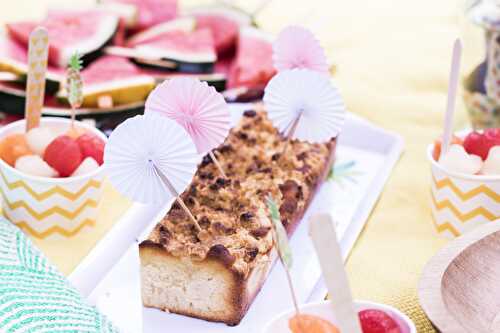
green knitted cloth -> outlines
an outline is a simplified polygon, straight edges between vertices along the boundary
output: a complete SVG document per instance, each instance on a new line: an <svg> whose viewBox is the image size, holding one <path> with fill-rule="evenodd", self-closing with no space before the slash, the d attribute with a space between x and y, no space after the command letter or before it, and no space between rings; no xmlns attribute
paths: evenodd
<svg viewBox="0 0 500 333"><path fill-rule="evenodd" d="M119 332L109 320L93 307L87 304L80 294L70 285L64 276L57 271L23 233L9 222L1 218L0 223L0 332L12 333L71 332Z"/></svg>

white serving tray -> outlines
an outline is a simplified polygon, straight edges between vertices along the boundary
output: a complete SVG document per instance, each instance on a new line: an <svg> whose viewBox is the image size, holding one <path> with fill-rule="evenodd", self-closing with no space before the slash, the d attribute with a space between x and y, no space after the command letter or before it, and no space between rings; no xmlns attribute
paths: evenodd
<svg viewBox="0 0 500 333"><path fill-rule="evenodd" d="M240 325L232 327L145 308L141 305L138 248L138 244L165 214L169 207L136 205L131 208L69 277L70 281L120 327L125 332L163 333L168 332L203 333L221 333L260 332L267 321L292 306L284 272L280 265L275 265L263 287ZM381 129L350 113L337 146L335 178L325 182L316 196L291 240L294 262L292 274L299 301L303 302L323 300L326 295L326 289L321 279L321 272L310 240L307 233L307 222L310 215L321 212L329 212L338 224L338 232L344 257L348 255L362 229L403 149L403 139L399 136ZM233 105L234 122L238 120L248 105Z"/></svg>

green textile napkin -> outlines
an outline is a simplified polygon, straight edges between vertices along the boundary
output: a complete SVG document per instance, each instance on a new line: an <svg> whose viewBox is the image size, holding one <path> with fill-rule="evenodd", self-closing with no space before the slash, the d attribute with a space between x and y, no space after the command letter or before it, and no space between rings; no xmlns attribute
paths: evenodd
<svg viewBox="0 0 500 333"><path fill-rule="evenodd" d="M71 332L101 332L106 333L119 332L108 319L93 307L87 304L75 288L71 287L66 279L43 255L19 229L4 219L0 217L0 332L12 333Z"/></svg>

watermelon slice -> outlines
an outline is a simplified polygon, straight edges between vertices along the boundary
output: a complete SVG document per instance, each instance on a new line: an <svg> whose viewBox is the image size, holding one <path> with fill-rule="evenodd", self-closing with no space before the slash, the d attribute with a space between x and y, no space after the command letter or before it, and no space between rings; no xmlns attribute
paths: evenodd
<svg viewBox="0 0 500 333"><path fill-rule="evenodd" d="M137 32L147 29L157 24L163 23L175 18L177 15L177 8L178 10L177 0L108 0L104 3L115 2L129 4L137 6L138 12L138 18L136 24L131 28Z"/></svg>
<svg viewBox="0 0 500 333"><path fill-rule="evenodd" d="M194 16L197 20L197 28L200 29L207 28L212 32L215 44L215 47L218 55L224 55L234 51L240 27L249 26L252 24L252 19L250 15L236 8L222 5L213 5L211 6L202 6L189 9L184 12L185 15Z"/></svg>
<svg viewBox="0 0 500 333"><path fill-rule="evenodd" d="M109 14L99 10L95 10L83 11L79 10L74 12L64 11L50 13L44 21L40 22L22 22L7 24L7 29L10 36L17 41L26 47L28 44L30 32L38 25L46 27L49 33L49 61L53 66L65 68L71 56L76 52L82 54L82 59L85 65L95 59L99 54L99 50L105 45L110 42L118 27L119 18L115 15Z"/></svg>
<svg viewBox="0 0 500 333"><path fill-rule="evenodd" d="M0 71L13 73L19 76L24 81L28 72L27 57L27 49L23 46L9 38L5 33L0 33ZM59 88L60 83L64 78L64 70L50 66L48 66L46 88L48 93L55 93Z"/></svg>
<svg viewBox="0 0 500 333"><path fill-rule="evenodd" d="M98 101L101 96L107 96L111 97L114 105L120 105L144 101L148 95L155 86L155 81L152 76L143 74L133 63L124 58L112 56L103 56L91 64L82 71L84 103L83 101L83 107L98 107ZM61 89L58 94L58 99L67 103L67 97L65 89Z"/></svg>
<svg viewBox="0 0 500 333"><path fill-rule="evenodd" d="M133 36L127 41L127 45L134 48L139 54L148 59L158 59L170 61L176 64L176 70L180 72L195 73L211 73L217 57L215 50L214 43L211 30L205 29L195 29L197 21L193 18L182 18L158 25ZM139 58L138 56L137 62L145 64Z"/></svg>
<svg viewBox="0 0 500 333"><path fill-rule="evenodd" d="M259 88L264 87L271 78L275 75L276 71L273 64L272 57L273 51L272 46L273 38L262 31L252 27L241 28L238 40L236 58L231 66L228 81L228 88L246 87L249 88Z"/></svg>

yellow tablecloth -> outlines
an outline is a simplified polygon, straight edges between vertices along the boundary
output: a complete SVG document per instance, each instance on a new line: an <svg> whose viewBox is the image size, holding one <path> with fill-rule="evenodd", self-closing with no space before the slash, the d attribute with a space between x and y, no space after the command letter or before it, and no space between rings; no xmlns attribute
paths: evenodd
<svg viewBox="0 0 500 333"><path fill-rule="evenodd" d="M400 133L406 141L406 150L390 179L378 203L348 261L347 268L355 297L394 305L408 314L417 324L418 332L435 332L418 305L416 287L423 266L436 251L446 243L435 235L430 217L429 196L429 169L424 150L440 133L444 110L452 42L456 36L463 34L460 17L463 13L460 0L379 0L375 1L359 0L344 1L340 0L273 0L258 18L260 26L275 33L289 23L306 25L317 33L332 60L338 67L336 78L350 110L389 130ZM1 7L0 19L13 19L39 15L44 3L68 3L64 0L17 0ZM109 206L114 199L113 206L103 208L102 222L108 225L128 203L117 198L116 194L111 194L104 203ZM482 41L477 31L473 37L466 36L466 68L481 55ZM69 255L60 256L54 248L44 247L59 267L68 272L84 251L78 251L76 258ZM459 103L456 118L456 127L465 126L467 120L463 105ZM91 237L82 239L71 246L86 248L97 240ZM247 8L256 7L258 0L240 1ZM192 4L199 1L184 1Z"/></svg>

